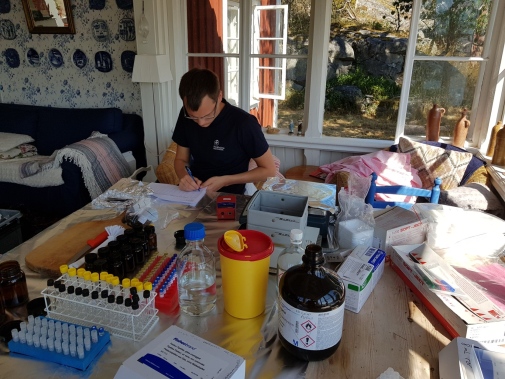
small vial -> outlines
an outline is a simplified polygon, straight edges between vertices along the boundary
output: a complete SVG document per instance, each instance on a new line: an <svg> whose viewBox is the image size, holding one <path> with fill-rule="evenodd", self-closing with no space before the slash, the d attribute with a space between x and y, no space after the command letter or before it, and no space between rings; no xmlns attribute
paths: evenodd
<svg viewBox="0 0 505 379"><path fill-rule="evenodd" d="M50 351L54 351L54 340L51 338L47 338L46 342L48 350Z"/></svg>
<svg viewBox="0 0 505 379"><path fill-rule="evenodd" d="M62 331L64 334L68 334L69 328L69 327L68 323L63 323L62 326Z"/></svg>
<svg viewBox="0 0 505 379"><path fill-rule="evenodd" d="M78 344L77 349L77 354L79 359L84 359L84 347L81 345L80 347Z"/></svg>
<svg viewBox="0 0 505 379"><path fill-rule="evenodd" d="M37 348L40 347L40 337L38 336L31 336L27 335L27 344L30 345L33 343L33 346Z"/></svg>
<svg viewBox="0 0 505 379"><path fill-rule="evenodd" d="M103 336L105 333L104 329L105 328L101 327L98 329L98 332L99 336Z"/></svg>
<svg viewBox="0 0 505 379"><path fill-rule="evenodd" d="M90 334L90 329L88 328L84 328L83 334L85 339L86 337L90 338L91 332Z"/></svg>
<svg viewBox="0 0 505 379"><path fill-rule="evenodd" d="M92 329L91 332L91 339L93 343L97 343L98 341L98 333L97 329Z"/></svg>
<svg viewBox="0 0 505 379"><path fill-rule="evenodd" d="M69 348L68 341L64 341L62 342L62 346L63 354L65 355L69 355Z"/></svg>
<svg viewBox="0 0 505 379"><path fill-rule="evenodd" d="M24 322L21 322L19 326L20 326L20 331L22 332L26 332L27 328L27 323L23 321Z"/></svg>
<svg viewBox="0 0 505 379"><path fill-rule="evenodd" d="M34 323L35 317L33 315L29 315L27 321L28 319L28 322L29 324Z"/></svg>
<svg viewBox="0 0 505 379"><path fill-rule="evenodd" d="M19 342L19 331L16 329L12 329L11 332L12 340L15 342Z"/></svg>
<svg viewBox="0 0 505 379"><path fill-rule="evenodd" d="M61 265L59 268L61 274L61 279L65 281L68 280L69 276L68 273L68 269L69 269L68 265Z"/></svg>
<svg viewBox="0 0 505 379"><path fill-rule="evenodd" d="M40 335L39 340L40 345L42 349L47 349L47 337L44 335Z"/></svg>
<svg viewBox="0 0 505 379"><path fill-rule="evenodd" d="M61 328L59 329L55 329L54 336L55 340L61 340L62 336L62 332Z"/></svg>
<svg viewBox="0 0 505 379"><path fill-rule="evenodd" d="M41 324L41 317L36 317L34 321L35 321L34 324L34 325L38 326L36 325L40 326Z"/></svg>
<svg viewBox="0 0 505 379"><path fill-rule="evenodd" d="M56 321L55 324L55 329L57 330L61 330L62 326L61 322L60 321Z"/></svg>
<svg viewBox="0 0 505 379"><path fill-rule="evenodd" d="M86 351L90 351L91 347L91 340L90 336L85 336L84 339L84 347Z"/></svg>
<svg viewBox="0 0 505 379"><path fill-rule="evenodd" d="M77 326L76 331L77 336L80 337L78 336L83 336L83 327L81 326Z"/></svg>
<svg viewBox="0 0 505 379"><path fill-rule="evenodd" d="M70 324L72 325L69 325L69 331L70 335L75 335L76 333L76 328L74 324Z"/></svg>
<svg viewBox="0 0 505 379"><path fill-rule="evenodd" d="M54 348L57 353L61 353L62 351L62 345L61 340L57 339L54 342Z"/></svg>
<svg viewBox="0 0 505 379"><path fill-rule="evenodd" d="M33 344L33 335L28 333L27 334L26 333L22 339L20 336L20 341L21 343L25 343L30 346L34 345Z"/></svg>
<svg viewBox="0 0 505 379"><path fill-rule="evenodd" d="M74 343L70 343L69 345L70 355L73 357L75 357L77 354L76 344Z"/></svg>

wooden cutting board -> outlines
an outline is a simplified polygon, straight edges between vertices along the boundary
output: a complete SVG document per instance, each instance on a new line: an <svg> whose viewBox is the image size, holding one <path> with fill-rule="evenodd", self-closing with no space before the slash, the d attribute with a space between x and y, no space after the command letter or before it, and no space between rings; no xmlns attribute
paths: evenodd
<svg viewBox="0 0 505 379"><path fill-rule="evenodd" d="M25 261L27 267L32 270L49 277L56 277L61 276L59 267L64 264L68 264L70 259L79 251L83 249L86 245L86 241L95 237L106 229L105 227L113 225L128 226L121 221L123 214L115 218L106 220L84 222L71 226L62 233L51 238L27 254Z"/></svg>

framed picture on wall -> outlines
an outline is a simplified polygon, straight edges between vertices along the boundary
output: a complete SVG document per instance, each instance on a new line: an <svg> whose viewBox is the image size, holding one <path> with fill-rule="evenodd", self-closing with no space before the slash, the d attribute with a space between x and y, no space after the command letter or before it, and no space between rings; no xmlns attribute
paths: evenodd
<svg viewBox="0 0 505 379"><path fill-rule="evenodd" d="M24 10L27 22L29 32L33 34L75 34L75 29L71 7L70 0L22 0Z"/></svg>

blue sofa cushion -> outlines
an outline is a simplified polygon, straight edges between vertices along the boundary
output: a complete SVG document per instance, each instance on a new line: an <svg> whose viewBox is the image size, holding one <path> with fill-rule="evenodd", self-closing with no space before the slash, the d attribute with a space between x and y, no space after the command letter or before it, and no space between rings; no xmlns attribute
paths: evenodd
<svg viewBox="0 0 505 379"><path fill-rule="evenodd" d="M0 108L0 132L23 134L28 135L35 139L37 130L38 112L34 111L32 112L25 109L20 109L14 106L9 106L9 104L3 104Z"/></svg>
<svg viewBox="0 0 505 379"><path fill-rule="evenodd" d="M89 109L78 109L48 108L40 108L39 113L40 117L35 141L39 154L44 155L51 155L55 150L60 149L72 143L88 138L94 130L102 133L107 134L121 131L123 127L122 123L123 117L122 111L117 108Z"/></svg>

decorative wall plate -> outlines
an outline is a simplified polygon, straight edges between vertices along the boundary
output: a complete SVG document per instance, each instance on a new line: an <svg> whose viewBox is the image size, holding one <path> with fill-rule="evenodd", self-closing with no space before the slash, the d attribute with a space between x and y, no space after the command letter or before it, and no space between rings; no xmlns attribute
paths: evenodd
<svg viewBox="0 0 505 379"><path fill-rule="evenodd" d="M10 12L11 8L10 0L0 0L0 13L1 13L5 14Z"/></svg>
<svg viewBox="0 0 505 379"><path fill-rule="evenodd" d="M119 9L126 10L132 9L133 7L133 0L116 0L116 3Z"/></svg>
<svg viewBox="0 0 505 379"><path fill-rule="evenodd" d="M131 41L135 40L135 29L134 20L130 18L124 18L119 21L118 32L121 39L125 41Z"/></svg>
<svg viewBox="0 0 505 379"><path fill-rule="evenodd" d="M97 19L92 22L92 33L95 40L99 42L107 42L109 39L109 31L106 20Z"/></svg>
<svg viewBox="0 0 505 379"><path fill-rule="evenodd" d="M11 48L9 48L5 50L5 56L7 65L12 68L16 68L20 66L20 58L18 53L16 49Z"/></svg>
<svg viewBox="0 0 505 379"><path fill-rule="evenodd" d="M75 66L80 69L84 68L87 64L88 63L88 59L86 55L82 50L78 49L76 49L73 54L72 59Z"/></svg>
<svg viewBox="0 0 505 379"><path fill-rule="evenodd" d="M121 55L121 63L123 70L130 73L134 71L133 70L134 61L136 53L133 51L124 51Z"/></svg>
<svg viewBox="0 0 505 379"><path fill-rule="evenodd" d="M36 66L40 66L40 58L39 54L35 49L31 48L27 50L26 57L29 64L36 67Z"/></svg>
<svg viewBox="0 0 505 379"><path fill-rule="evenodd" d="M12 40L16 38L16 32L14 24L9 20L0 20L0 34L4 39L8 40Z"/></svg>
<svg viewBox="0 0 505 379"><path fill-rule="evenodd" d="M58 49L53 49L55 48L51 49L50 49L48 57L49 57L49 61L53 67L58 68L62 66L64 62L63 57L61 53Z"/></svg>
<svg viewBox="0 0 505 379"><path fill-rule="evenodd" d="M89 8L95 10L100 10L104 9L105 5L105 0L89 0Z"/></svg>
<svg viewBox="0 0 505 379"><path fill-rule="evenodd" d="M106 73L111 71L113 66L112 64L112 60L111 56L108 52L102 51L100 51L95 54L95 67L98 71Z"/></svg>

